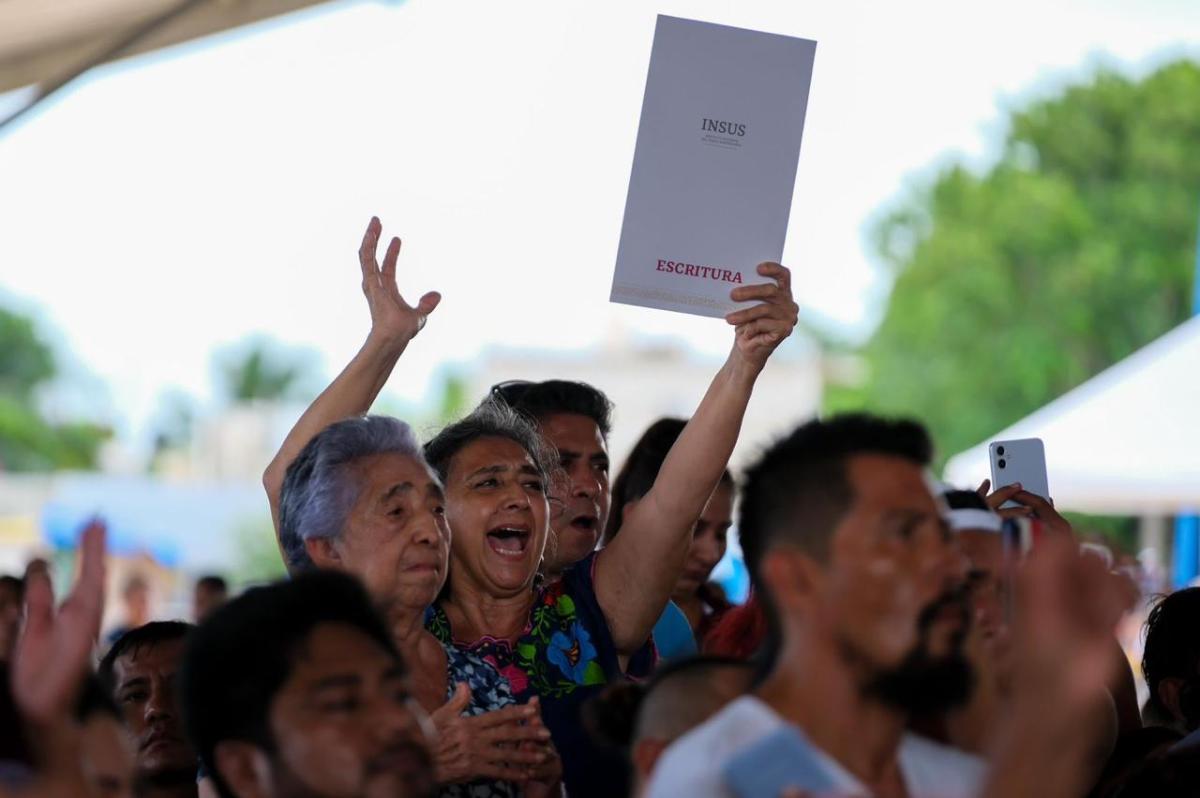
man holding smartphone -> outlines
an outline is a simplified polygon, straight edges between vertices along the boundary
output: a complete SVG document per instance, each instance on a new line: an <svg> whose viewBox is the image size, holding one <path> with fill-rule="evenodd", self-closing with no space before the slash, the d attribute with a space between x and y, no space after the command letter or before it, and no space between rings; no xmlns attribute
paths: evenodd
<svg viewBox="0 0 1200 798"><path fill-rule="evenodd" d="M670 747L660 761L648 793L653 798L677 795L710 796L776 795L786 787L859 795L951 798L978 794L985 774L982 760L908 733L911 716L941 712L967 699L973 673L962 651L970 616L964 588L966 567L924 478L932 450L927 434L919 424L852 415L805 424L767 451L746 476L739 531L748 566L767 608L777 653L769 674L753 693L739 699Z"/></svg>

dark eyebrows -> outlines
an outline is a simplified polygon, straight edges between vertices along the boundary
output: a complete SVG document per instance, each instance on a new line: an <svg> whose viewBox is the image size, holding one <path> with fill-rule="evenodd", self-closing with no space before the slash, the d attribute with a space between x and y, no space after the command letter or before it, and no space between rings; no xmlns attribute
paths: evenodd
<svg viewBox="0 0 1200 798"><path fill-rule="evenodd" d="M121 692L134 687L143 687L149 685L150 679L145 676L136 676L122 682L118 685L117 692Z"/></svg>
<svg viewBox="0 0 1200 798"><path fill-rule="evenodd" d="M489 475L503 473L511 469L507 464L497 464L480 468L473 472L467 475L466 479L470 480L483 475Z"/></svg>

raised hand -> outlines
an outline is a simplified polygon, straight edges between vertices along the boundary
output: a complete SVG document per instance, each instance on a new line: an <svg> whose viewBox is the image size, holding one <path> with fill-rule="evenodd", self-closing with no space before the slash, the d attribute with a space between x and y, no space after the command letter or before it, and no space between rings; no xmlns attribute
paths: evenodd
<svg viewBox="0 0 1200 798"><path fill-rule="evenodd" d="M13 693L18 707L27 720L37 725L52 726L70 718L73 705L89 664L91 651L99 633L104 602L105 569L104 560L106 529L102 522L94 519L83 531L79 551L79 574L76 586L55 614L53 593L48 576L42 572L28 573L25 594L26 618L24 627L17 643L11 674Z"/></svg>
<svg viewBox="0 0 1200 798"><path fill-rule="evenodd" d="M1071 524L1054 507L1051 501L1024 490L1018 482L989 493L992 481L984 480L977 491L991 509L1003 518L1032 517L1038 519L1050 533L1068 536L1074 535ZM1010 501L1017 503L1017 507L1003 508L1002 505Z"/></svg>
<svg viewBox="0 0 1200 798"><path fill-rule="evenodd" d="M761 300L760 304L728 314L725 318L727 322L735 326L735 344L737 350L747 362L760 369L777 346L791 334L798 320L798 306L793 300L791 288L790 271L780 264L767 262L758 265L757 272L760 276L771 278L773 282L738 287L731 291L730 296L733 301Z"/></svg>
<svg viewBox="0 0 1200 798"><path fill-rule="evenodd" d="M394 237L390 240L381 267L376 258L382 226L378 217L372 217L363 238L359 253L362 276L362 289L370 309L372 324L371 335L393 344L406 344L420 332L428 316L439 304L442 296L435 291L423 295L415 306L410 305L399 292L396 280L396 266L401 246L400 238Z"/></svg>
<svg viewBox="0 0 1200 798"><path fill-rule="evenodd" d="M470 692L466 685L460 683L449 701L429 716L438 732L434 755L437 780L440 784L468 782L481 778L520 782L538 778L535 770L544 767L551 755L544 749L551 736L541 723L536 704L512 705L476 716L465 716L461 714L469 704ZM534 743L534 747L524 747L522 743Z"/></svg>

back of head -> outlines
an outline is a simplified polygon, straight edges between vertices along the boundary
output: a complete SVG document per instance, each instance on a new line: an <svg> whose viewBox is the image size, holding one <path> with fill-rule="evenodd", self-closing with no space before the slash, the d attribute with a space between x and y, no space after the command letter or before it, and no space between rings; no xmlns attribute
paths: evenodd
<svg viewBox="0 0 1200 798"><path fill-rule="evenodd" d="M279 535L289 571L296 572L313 569L314 565L306 550L305 539L334 538L341 534L346 518L358 496L358 487L352 467L356 460L369 456L397 453L423 462L422 450L412 430L406 423L391 417L370 415L340 421L328 426L310 440L287 469L279 499Z"/></svg>
<svg viewBox="0 0 1200 798"><path fill-rule="evenodd" d="M701 655L670 663L658 672L646 687L645 694L638 707L631 742L635 744L644 739L668 744L702 723L748 689L754 674L753 667L747 662L730 657Z"/></svg>
<svg viewBox="0 0 1200 798"><path fill-rule="evenodd" d="M154 621L127 631L115 641L100 661L97 672L98 678L110 695L115 691L115 667L117 660L126 655L135 656L140 649L154 647L165 643L186 640L194 630L193 625L182 621Z"/></svg>
<svg viewBox="0 0 1200 798"><path fill-rule="evenodd" d="M361 585L352 576L332 571L314 571L268 586L253 588L215 610L195 632L185 653L180 689L185 728L223 798L232 795L215 768L214 753L217 743L227 740L248 741L271 751L272 743L268 719L272 699L291 673L296 655L315 627L328 622L350 626L364 633L386 651L399 658L390 634Z"/></svg>
<svg viewBox="0 0 1200 798"><path fill-rule="evenodd" d="M595 422L606 440L611 430L612 404L603 392L587 383L561 380L550 380L541 382L511 381L492 386L488 402L498 400L535 422L556 414L575 414L585 416Z"/></svg>
<svg viewBox="0 0 1200 798"><path fill-rule="evenodd" d="M850 414L808 422L771 446L745 474L739 520L739 537L754 584L761 584L758 573L764 553L778 542L796 546L822 561L827 555L832 534L855 500L847 468L850 458L862 455L880 455L896 457L921 466L929 465L933 449L926 430L915 421L883 419L864 414Z"/></svg>
<svg viewBox="0 0 1200 798"><path fill-rule="evenodd" d="M228 592L228 583L222 576L210 574L202 576L197 580L196 587L202 589L217 593L223 594Z"/></svg>
<svg viewBox="0 0 1200 798"><path fill-rule="evenodd" d="M1142 667L1150 693L1150 701L1158 711L1181 719L1188 732L1200 727L1200 636L1196 633L1200 625L1200 586L1179 590L1162 598L1150 612L1147 622ZM1165 680L1177 680L1178 688L1173 707L1165 706L1163 699L1163 686Z"/></svg>

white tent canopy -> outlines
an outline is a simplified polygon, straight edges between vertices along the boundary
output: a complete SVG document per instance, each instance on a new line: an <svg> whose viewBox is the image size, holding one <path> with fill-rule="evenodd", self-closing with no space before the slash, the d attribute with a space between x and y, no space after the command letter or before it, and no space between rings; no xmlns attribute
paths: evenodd
<svg viewBox="0 0 1200 798"><path fill-rule="evenodd" d="M158 19L170 19L122 52L121 56L145 52L249 24L319 3L325 0L211 0L207 2L189 2L185 0L0 0L0 92L57 79L92 58L128 31ZM171 16L175 10L183 10L176 16Z"/></svg>
<svg viewBox="0 0 1200 798"><path fill-rule="evenodd" d="M1200 509L1200 317L1188 321L1102 373L1010 427L997 433L991 440L1037 437L1045 442L1050 490L1058 508L1104 514L1165 515ZM989 474L987 442L951 458L944 474L950 484L973 487Z"/></svg>

